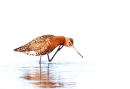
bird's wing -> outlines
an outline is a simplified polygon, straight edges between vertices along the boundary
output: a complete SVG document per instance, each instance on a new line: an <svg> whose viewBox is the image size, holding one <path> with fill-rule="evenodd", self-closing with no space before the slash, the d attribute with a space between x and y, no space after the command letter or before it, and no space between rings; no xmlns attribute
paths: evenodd
<svg viewBox="0 0 130 89"><path fill-rule="evenodd" d="M51 40L52 40L54 36L52 35L45 35L41 36L35 39L30 42L29 49L31 49L31 50L36 52L37 55L42 55L48 53L46 52L50 52L50 49L49 49L51 45Z"/></svg>

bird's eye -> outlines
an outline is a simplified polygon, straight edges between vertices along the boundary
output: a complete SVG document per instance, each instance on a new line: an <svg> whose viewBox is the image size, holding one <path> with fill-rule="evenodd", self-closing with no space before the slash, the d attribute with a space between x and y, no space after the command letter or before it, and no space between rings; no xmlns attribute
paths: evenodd
<svg viewBox="0 0 130 89"><path fill-rule="evenodd" d="M72 44L69 40L69 45L73 45Z"/></svg>

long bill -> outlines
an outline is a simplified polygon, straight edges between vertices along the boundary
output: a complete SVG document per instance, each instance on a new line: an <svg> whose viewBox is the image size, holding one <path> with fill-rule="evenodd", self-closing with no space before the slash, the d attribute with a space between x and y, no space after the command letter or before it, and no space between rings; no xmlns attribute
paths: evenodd
<svg viewBox="0 0 130 89"><path fill-rule="evenodd" d="M72 48L82 57L83 59L83 57L73 45Z"/></svg>

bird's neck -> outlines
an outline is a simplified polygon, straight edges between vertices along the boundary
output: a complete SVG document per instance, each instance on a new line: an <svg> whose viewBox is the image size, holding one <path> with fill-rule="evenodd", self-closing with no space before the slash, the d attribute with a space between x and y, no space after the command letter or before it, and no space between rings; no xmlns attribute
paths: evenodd
<svg viewBox="0 0 130 89"><path fill-rule="evenodd" d="M59 41L61 45L64 45L65 41L65 37L63 36L58 36Z"/></svg>

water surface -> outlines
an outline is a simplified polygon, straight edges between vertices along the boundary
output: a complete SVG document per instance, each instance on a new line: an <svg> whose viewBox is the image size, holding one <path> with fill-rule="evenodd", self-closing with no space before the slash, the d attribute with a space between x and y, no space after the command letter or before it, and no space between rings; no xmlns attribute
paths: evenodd
<svg viewBox="0 0 130 89"><path fill-rule="evenodd" d="M69 59L70 61L66 60L68 59L63 59L62 61L56 60L54 60L50 63L45 60L42 60L42 64L39 64L38 60L34 59L38 57L31 57L25 56L24 58L8 60L8 61L5 60L0 62L0 75L1 73L0 80L1 80L0 85L0 89L15 89L13 88L22 89L45 89L43 88L50 89L97 89L106 89L122 88L129 89L130 87L129 82L130 84L130 76L129 78L130 73L130 69L129 62L127 61L120 61L100 60L91 60L87 59L87 61L81 60L79 59L78 61Z"/></svg>

